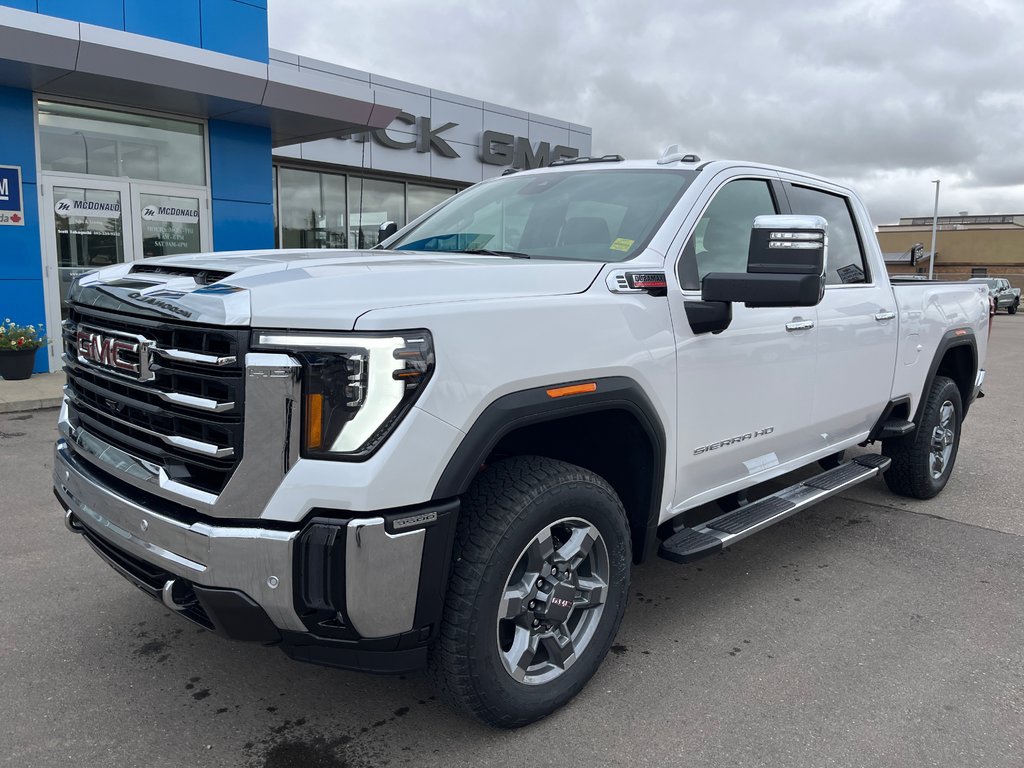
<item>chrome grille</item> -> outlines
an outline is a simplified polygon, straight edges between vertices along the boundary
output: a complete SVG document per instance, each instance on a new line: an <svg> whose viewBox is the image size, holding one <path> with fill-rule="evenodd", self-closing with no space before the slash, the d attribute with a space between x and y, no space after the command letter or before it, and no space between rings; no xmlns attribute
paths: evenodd
<svg viewBox="0 0 1024 768"><path fill-rule="evenodd" d="M132 317L73 305L63 328L64 360L68 381L66 391L71 422L139 458L162 468L169 479L211 494L221 494L243 455L244 363L248 339L247 329L205 326ZM145 338L150 380L144 381L79 355L78 331Z"/></svg>

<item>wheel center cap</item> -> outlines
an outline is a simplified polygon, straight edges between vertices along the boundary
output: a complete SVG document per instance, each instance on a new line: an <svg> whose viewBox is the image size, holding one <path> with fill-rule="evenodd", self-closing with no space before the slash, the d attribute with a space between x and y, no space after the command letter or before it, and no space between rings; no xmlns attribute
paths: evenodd
<svg viewBox="0 0 1024 768"><path fill-rule="evenodd" d="M561 624L567 619L574 605L575 589L571 584L561 582L556 584L547 597L543 614L546 620L555 624Z"/></svg>

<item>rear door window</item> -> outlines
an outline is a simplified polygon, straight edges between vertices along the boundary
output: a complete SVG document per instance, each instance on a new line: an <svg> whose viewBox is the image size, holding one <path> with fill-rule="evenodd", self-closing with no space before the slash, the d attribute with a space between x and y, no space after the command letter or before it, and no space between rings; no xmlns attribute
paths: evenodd
<svg viewBox="0 0 1024 768"><path fill-rule="evenodd" d="M867 270L862 246L848 199L840 195L791 184L787 188L787 194L794 214L823 216L828 222L828 249L826 269L826 285L858 284L870 282L870 276Z"/></svg>

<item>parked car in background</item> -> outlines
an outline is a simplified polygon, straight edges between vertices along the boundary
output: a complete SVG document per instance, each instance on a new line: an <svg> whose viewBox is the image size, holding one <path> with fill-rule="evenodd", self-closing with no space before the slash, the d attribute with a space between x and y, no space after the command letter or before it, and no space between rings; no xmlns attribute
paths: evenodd
<svg viewBox="0 0 1024 768"><path fill-rule="evenodd" d="M995 302L995 310L1005 309L1010 314L1015 314L1020 304L1021 288L1011 288L1008 279L987 277L985 278L971 278L969 282L985 283L989 289L989 294Z"/></svg>

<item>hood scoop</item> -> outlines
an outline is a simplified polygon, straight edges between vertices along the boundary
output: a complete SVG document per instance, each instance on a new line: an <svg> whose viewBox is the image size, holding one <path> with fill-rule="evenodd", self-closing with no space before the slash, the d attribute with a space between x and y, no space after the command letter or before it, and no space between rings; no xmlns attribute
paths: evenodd
<svg viewBox="0 0 1024 768"><path fill-rule="evenodd" d="M133 275L148 274L169 277L191 277L197 285L202 286L210 285L226 279L232 276L233 272L221 270L215 270L184 266L144 262L133 264L129 274Z"/></svg>

